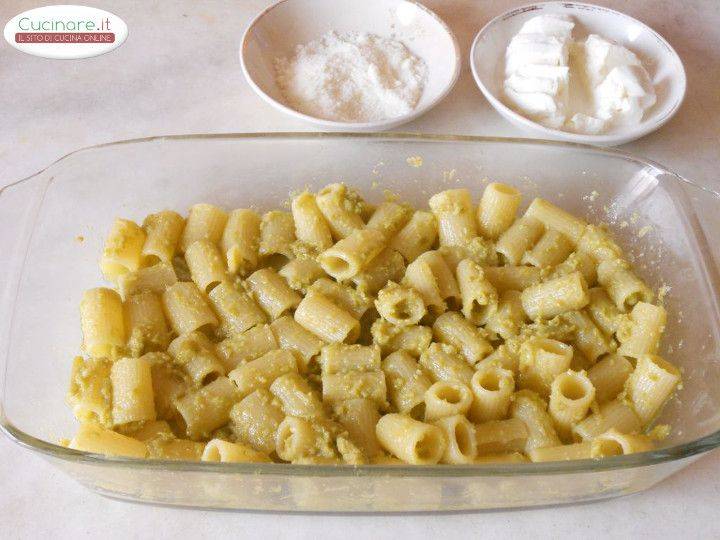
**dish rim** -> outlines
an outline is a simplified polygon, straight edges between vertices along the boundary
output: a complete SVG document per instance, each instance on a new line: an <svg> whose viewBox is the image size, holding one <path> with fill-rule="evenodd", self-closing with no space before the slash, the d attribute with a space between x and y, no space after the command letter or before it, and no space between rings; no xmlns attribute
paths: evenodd
<svg viewBox="0 0 720 540"><path fill-rule="evenodd" d="M243 33L240 44L239 55L241 67L244 77L255 93L267 103L281 111L303 121L327 128L351 131L351 130L366 131L389 129L409 122L418 118L431 110L447 97L458 81L462 64L462 55L456 35L440 16L427 7L415 0L402 0L407 3L412 4L429 15L438 22L451 39L453 45L455 66L453 74L447 86L431 101L423 107L413 109L407 114L379 121L365 122L346 122L324 119L305 114L294 109L285 103L277 100L270 96L258 85L250 74L245 61L249 37L251 32L262 17L280 5L293 0L280 0L264 9L253 18Z"/></svg>
<svg viewBox="0 0 720 540"><path fill-rule="evenodd" d="M677 461L710 451L720 446L720 429L698 439L666 448L597 460L591 459L538 463L496 463L465 465L437 465L420 467L409 465L307 465L248 463L223 463L143 459L122 457L113 457L71 449L32 436L13 425L4 410L5 385L7 381L8 363L6 359L2 383L2 399L0 403L0 430L11 440L20 446L54 458L77 463L151 470L300 476L383 477L465 477L547 475L599 472L648 466ZM524 144L582 150L623 159L650 168L674 181L685 183L706 193L720 202L720 193L690 180L656 162L617 149L563 141L526 138L406 133L302 132L246 132L242 133L218 133L161 135L122 140L83 147L67 153L35 173L0 188L0 198L6 190L33 180L57 164L79 153L119 146L167 141L272 139L298 141L306 140L353 139L400 141L492 143ZM2 349L7 359L7 343Z"/></svg>
<svg viewBox="0 0 720 540"><path fill-rule="evenodd" d="M508 120L511 119L527 129L568 142L605 145L622 144L641 138L659 129L674 117L684 102L687 91L687 76L684 64L681 57L668 41L658 32L648 25L637 19L620 11L603 6L581 2L568 1L557 1L536 2L511 9L493 18L482 27L475 36L471 46L468 60L474 81L483 95L497 112ZM508 106L487 87L477 70L474 59L481 37L493 26L503 20L539 7L539 6L557 5L570 8L575 7L590 8L600 11L608 12L626 19L646 29L678 60L680 71L677 75L682 84L682 90L679 97L668 112L655 120L644 125L642 123L621 133L596 135L576 133L547 127L524 116Z"/></svg>

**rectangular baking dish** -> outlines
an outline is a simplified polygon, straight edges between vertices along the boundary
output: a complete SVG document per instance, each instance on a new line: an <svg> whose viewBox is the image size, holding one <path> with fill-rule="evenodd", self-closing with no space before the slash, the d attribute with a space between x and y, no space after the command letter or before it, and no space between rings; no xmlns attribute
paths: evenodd
<svg viewBox="0 0 720 540"><path fill-rule="evenodd" d="M451 511L569 503L624 495L648 488L720 444L720 364L718 360L717 245L710 241L720 229L720 200L718 194L693 184L657 164L616 151L544 141L422 135L290 134L277 133L155 137L96 146L72 153L33 176L0 191L2 312L2 351L5 361L1 427L12 440L43 455L78 481L101 494L135 501L217 508L288 511ZM670 318L662 353L683 370L684 385L658 421L672 425L672 433L655 451L606 459L552 463L417 467L352 467L172 462L110 458L67 449L55 443L62 437L70 437L77 426L64 400L72 358L80 347L78 305L82 290L102 283L97 263L105 235L115 215L140 220L144 215L167 207L183 212L192 204L203 201L231 208L240 206L275 207L305 185L314 189L338 180L357 186L366 197L378 202L386 189L417 205L425 205L430 193L464 185L478 195L488 179L511 183L522 189L526 203L539 194L594 222L608 222L642 274L655 287L670 285L665 302Z"/></svg>

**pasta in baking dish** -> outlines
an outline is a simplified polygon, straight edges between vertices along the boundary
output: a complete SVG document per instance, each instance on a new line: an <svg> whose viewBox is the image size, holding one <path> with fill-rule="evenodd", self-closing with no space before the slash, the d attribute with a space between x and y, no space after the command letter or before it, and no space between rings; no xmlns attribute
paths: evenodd
<svg viewBox="0 0 720 540"><path fill-rule="evenodd" d="M452 189L433 195L423 210L390 199L374 207L345 184L332 184L315 193L304 192L291 199L290 211L239 209L229 212L210 204L194 204L186 218L168 209L146 217L142 225L120 218L111 227L99 265L111 286L86 290L80 304L84 354L74 359L68 401L81 425L69 447L113 456L204 461L312 464L459 464L586 459L640 452L654 448L647 430L680 383L679 370L657 354L666 321L665 309L653 302L654 292L635 273L608 232L536 197L520 216L521 193L509 184L489 183L476 204L469 189Z"/></svg>

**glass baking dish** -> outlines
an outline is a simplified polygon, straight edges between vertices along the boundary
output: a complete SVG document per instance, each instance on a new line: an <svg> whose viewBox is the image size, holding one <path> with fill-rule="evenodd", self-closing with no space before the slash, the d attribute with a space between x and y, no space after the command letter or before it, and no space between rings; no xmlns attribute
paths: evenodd
<svg viewBox="0 0 720 540"><path fill-rule="evenodd" d="M35 175L0 191L0 213L2 217L0 281L4 284L1 348L6 360L2 409L2 428L16 443L38 452L86 486L103 494L135 501L217 508L295 511L445 511L532 506L592 500L633 493L653 485L720 444L720 363L718 359L717 244L711 241L720 228L719 195L696 185L656 164L615 150L533 140L390 134L286 134L278 133L154 137L97 146L74 152ZM416 467L352 467L172 462L110 458L67 449L55 442L74 433L75 422L64 400L72 360L80 345L78 305L82 291L101 282L97 263L105 233L115 215L137 220L164 207L183 211L200 200L229 207L243 206L273 207L303 186L317 188L335 180L355 185L371 200L381 200L386 188L417 204L425 204L429 193L462 185L478 193L487 179L512 183L522 189L526 200L542 195L591 220L609 223L645 278L655 286L671 285L665 303L670 316L663 354L683 369L684 387L664 411L659 422L672 424L672 433L656 451L606 459L554 463Z"/></svg>

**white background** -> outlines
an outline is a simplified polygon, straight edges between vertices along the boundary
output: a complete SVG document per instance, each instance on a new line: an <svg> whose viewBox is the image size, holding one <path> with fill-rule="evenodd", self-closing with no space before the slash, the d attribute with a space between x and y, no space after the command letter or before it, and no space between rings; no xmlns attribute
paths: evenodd
<svg viewBox="0 0 720 540"><path fill-rule="evenodd" d="M130 27L126 44L109 54L91 59L62 61L37 58L20 53L4 42L0 43L0 186L28 175L75 148L108 141L156 134L179 133L312 130L306 125L285 116L259 100L244 81L237 61L237 44L249 18L270 3L264 0L236 1L77 0L83 4L117 13ZM63 537L144 538L179 538L197 535L321 538L334 536L371 538L512 536L541 537L632 537L644 534L659 538L719 537L720 453L714 452L647 492L625 498L583 505L522 511L398 516L331 516L213 512L134 505L106 499L89 492L36 457L0 436L0 535L4 538ZM675 118L656 133L623 148L655 160L700 183L720 189L720 0L595 0L636 17L659 31L680 52L688 74L687 100ZM464 54L462 75L452 94L434 110L402 129L406 131L510 136L523 135L495 114L476 88L465 62L473 34L493 16L525 1L475 0L426 1L455 31ZM40 1L0 0L0 23L25 10L50 3Z"/></svg>

